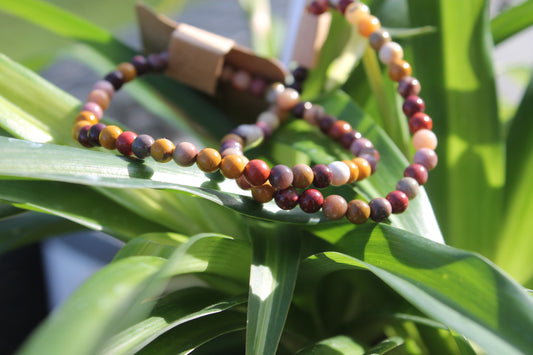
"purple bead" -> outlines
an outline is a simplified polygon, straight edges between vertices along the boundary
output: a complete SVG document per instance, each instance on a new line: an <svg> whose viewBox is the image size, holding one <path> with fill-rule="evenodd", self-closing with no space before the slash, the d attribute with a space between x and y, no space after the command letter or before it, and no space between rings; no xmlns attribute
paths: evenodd
<svg viewBox="0 0 533 355"><path fill-rule="evenodd" d="M121 88L124 83L124 77L121 71L116 70L104 76L104 80L105 80L111 83L115 90L116 91L117 91Z"/></svg>
<svg viewBox="0 0 533 355"><path fill-rule="evenodd" d="M356 130L352 130L343 134L340 139L340 143L345 149L349 149L353 142L358 139L361 139L362 137L361 133Z"/></svg>
<svg viewBox="0 0 533 355"><path fill-rule="evenodd" d="M420 94L421 88L420 82L416 78L412 77L404 77L399 81L398 86L398 92L402 97L407 98L407 97L412 95L416 96Z"/></svg>
<svg viewBox="0 0 533 355"><path fill-rule="evenodd" d="M268 85L266 81L263 79L258 77L254 77L256 78L253 78L250 84L249 89L250 93L255 96L261 98L265 95L266 89Z"/></svg>
<svg viewBox="0 0 533 355"><path fill-rule="evenodd" d="M88 133L91 127L92 126L88 125L81 128L78 138L79 143L83 146L89 148L93 147L89 140Z"/></svg>
<svg viewBox="0 0 533 355"><path fill-rule="evenodd" d="M294 106L291 111L295 118L303 118L304 112L308 109L312 107L312 104L309 102L300 102Z"/></svg>
<svg viewBox="0 0 533 355"><path fill-rule="evenodd" d="M105 92L109 97L111 99L114 95L115 91L113 85L108 81L104 80L100 80L93 86L93 90L101 90Z"/></svg>
<svg viewBox="0 0 533 355"><path fill-rule="evenodd" d="M96 146L101 146L99 139L100 134L102 130L106 127L106 125L102 123L98 123L89 128L88 134L88 140L91 145Z"/></svg>
<svg viewBox="0 0 533 355"><path fill-rule="evenodd" d="M318 188L324 188L330 185L333 179L333 174L330 168L327 166L323 164L318 164L312 167L312 169L314 174L313 185Z"/></svg>
<svg viewBox="0 0 533 355"><path fill-rule="evenodd" d="M294 176L293 172L291 168L285 165L277 165L271 168L269 177L269 181L274 189L279 190L287 189L293 182Z"/></svg>
<svg viewBox="0 0 533 355"><path fill-rule="evenodd" d="M418 195L419 191L419 185L417 181L413 178L409 177L405 177L401 179L397 182L396 189L397 190L404 192L408 198L408 199L412 199L416 197Z"/></svg>
<svg viewBox="0 0 533 355"><path fill-rule="evenodd" d="M273 132L272 128L265 122L261 121L260 122L256 122L255 125L262 129L264 139L266 140L270 138Z"/></svg>
<svg viewBox="0 0 533 355"><path fill-rule="evenodd" d="M379 151L374 148L364 148L360 151L359 156L361 156L364 154L370 155L374 157L379 163L380 159L380 156Z"/></svg>
<svg viewBox="0 0 533 355"><path fill-rule="evenodd" d="M366 148L374 148L373 143L369 140L365 138L361 138L354 141L353 142L350 147L350 150L354 156L358 156L360 155L362 150Z"/></svg>
<svg viewBox="0 0 533 355"><path fill-rule="evenodd" d="M420 148L415 154L413 158L413 163L415 164L419 164L423 166L429 171L433 169L437 166L438 160L437 154L432 150L428 148Z"/></svg>
<svg viewBox="0 0 533 355"><path fill-rule="evenodd" d="M315 189L308 189L301 194L299 198L299 203L300 207L304 212L309 213L314 213L320 210L324 201L323 195L319 191Z"/></svg>
<svg viewBox="0 0 533 355"><path fill-rule="evenodd" d="M292 71L292 75L295 81L297 81L302 82L306 80L308 75L309 70L306 68L302 66L299 66Z"/></svg>
<svg viewBox="0 0 533 355"><path fill-rule="evenodd" d="M402 213L408 208L409 202L408 196L403 192L401 191L396 190L391 192L386 196L386 198L389 202L391 205L392 209L392 213L397 214Z"/></svg>
<svg viewBox="0 0 533 355"><path fill-rule="evenodd" d="M140 76L145 74L149 71L150 67L148 62L146 58L141 55L137 55L132 58L131 63L135 68L136 70L137 76Z"/></svg>
<svg viewBox="0 0 533 355"><path fill-rule="evenodd" d="M389 201L384 198L379 197L374 199L369 202L370 212L370 218L376 222L380 222L384 221L389 217L392 212L392 207Z"/></svg>
<svg viewBox="0 0 533 355"><path fill-rule="evenodd" d="M416 113L419 112L424 112L425 110L425 104L423 100L419 97L414 95L410 95L412 96L408 96L404 102L403 107L403 111L406 116L410 118Z"/></svg>
<svg viewBox="0 0 533 355"><path fill-rule="evenodd" d="M427 169L423 166L419 164L410 164L404 171L404 177L410 177L416 180L419 185L424 185L426 182L428 178L428 173Z"/></svg>
<svg viewBox="0 0 533 355"><path fill-rule="evenodd" d="M324 134L328 134L328 133L333 125L337 120L337 118L332 116L326 115L325 116L319 117L318 120L318 125L320 129Z"/></svg>
<svg viewBox="0 0 533 355"><path fill-rule="evenodd" d="M276 203L281 209L286 210L290 210L296 207L298 203L299 197L297 191L294 187L290 187L283 190L278 190L274 192L274 199Z"/></svg>
<svg viewBox="0 0 533 355"><path fill-rule="evenodd" d="M155 140L151 136L144 134L138 136L133 140L131 148L134 155L140 159L145 159L151 155L151 148Z"/></svg>
<svg viewBox="0 0 533 355"><path fill-rule="evenodd" d="M364 153L366 154L360 154L359 157L365 159L369 164L371 168L371 174L373 174L377 171L378 163L379 161L373 155Z"/></svg>
<svg viewBox="0 0 533 355"><path fill-rule="evenodd" d="M159 54L155 53L148 55L147 59L150 69L156 72L160 72L166 69L168 62L168 54L165 52Z"/></svg>
<svg viewBox="0 0 533 355"><path fill-rule="evenodd" d="M93 102L88 102L84 104L81 110L82 111L87 111L91 112L99 119L101 119L103 116L103 111L101 107L97 104Z"/></svg>
<svg viewBox="0 0 533 355"><path fill-rule="evenodd" d="M228 149L228 148L240 150L242 151L243 148L241 143L235 140L231 139L226 139L228 140L225 140L221 143L220 150L221 151Z"/></svg>
<svg viewBox="0 0 533 355"><path fill-rule="evenodd" d="M302 82L295 81L286 87L291 88L295 90L300 94L301 94L303 90L303 86Z"/></svg>

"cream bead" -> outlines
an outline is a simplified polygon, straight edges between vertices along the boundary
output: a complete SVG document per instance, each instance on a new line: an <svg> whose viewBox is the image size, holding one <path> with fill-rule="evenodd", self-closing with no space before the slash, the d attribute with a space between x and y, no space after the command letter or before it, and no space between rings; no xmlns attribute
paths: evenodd
<svg viewBox="0 0 533 355"><path fill-rule="evenodd" d="M428 148L434 151L437 146L438 141L435 133L430 130L426 129L420 129L413 134L412 140L413 146L415 150L419 150L422 148Z"/></svg>
<svg viewBox="0 0 533 355"><path fill-rule="evenodd" d="M370 11L368 6L358 1L355 1L348 6L345 11L345 17L348 22L352 25L357 27L360 20L360 19L370 14Z"/></svg>
<svg viewBox="0 0 533 355"><path fill-rule="evenodd" d="M397 61L402 60L404 54L402 47L398 43L394 42L389 42L384 44L379 51L379 58L384 64L389 65Z"/></svg>
<svg viewBox="0 0 533 355"><path fill-rule="evenodd" d="M299 94L295 89L289 88L285 88L285 90L278 95L276 99L276 102L278 106L281 110L289 110L293 108L299 101Z"/></svg>
<svg viewBox="0 0 533 355"><path fill-rule="evenodd" d="M280 123L280 119L279 118L274 112L270 111L264 111L258 116L257 121L258 122L264 122L267 126L273 130L275 130L279 127Z"/></svg>
<svg viewBox="0 0 533 355"><path fill-rule="evenodd" d="M349 180L350 176L350 169L346 163L339 161L335 161L331 163L328 166L331 171L333 175L333 176L331 184L335 186L340 186L344 184Z"/></svg>

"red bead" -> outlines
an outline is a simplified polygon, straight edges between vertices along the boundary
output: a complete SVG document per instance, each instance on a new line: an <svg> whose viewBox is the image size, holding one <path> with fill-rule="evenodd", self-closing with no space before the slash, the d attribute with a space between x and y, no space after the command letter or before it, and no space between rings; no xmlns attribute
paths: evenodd
<svg viewBox="0 0 533 355"><path fill-rule="evenodd" d="M403 110L404 114L408 117L412 117L415 113L420 112L424 112L425 110L425 104L423 100L419 97L414 95L409 95L404 102L403 106Z"/></svg>
<svg viewBox="0 0 533 355"><path fill-rule="evenodd" d="M118 136L117 140L116 145L117 150L122 154L127 156L131 156L133 153L132 148L132 144L135 139L137 136L137 134L133 132L129 131L124 132Z"/></svg>
<svg viewBox="0 0 533 355"><path fill-rule="evenodd" d="M300 207L304 212L309 213L314 213L318 211L321 207L324 201L323 195L319 191L315 189L308 189L301 194L299 198L299 203Z"/></svg>
<svg viewBox="0 0 533 355"><path fill-rule="evenodd" d="M258 159L254 159L249 161L244 170L244 175L247 181L253 186L258 186L262 185L266 182L269 177L270 173L270 169L267 164L263 161Z"/></svg>
<svg viewBox="0 0 533 355"><path fill-rule="evenodd" d="M410 164L404 171L404 177L409 177L413 178L417 181L419 185L424 185L427 181L428 177L428 173L427 169L423 166L419 164Z"/></svg>
<svg viewBox="0 0 533 355"><path fill-rule="evenodd" d="M391 192L386 196L386 198L390 203L392 207L392 213L397 214L404 212L408 207L409 203L409 199L405 193L401 191L396 190Z"/></svg>
<svg viewBox="0 0 533 355"><path fill-rule="evenodd" d="M329 0L313 0L308 6L307 8L309 12L315 15L320 15L328 11L329 5Z"/></svg>
<svg viewBox="0 0 533 355"><path fill-rule="evenodd" d="M250 190L252 187L246 180L244 176L245 175L241 175L236 181L237 185L243 190Z"/></svg>
<svg viewBox="0 0 533 355"><path fill-rule="evenodd" d="M274 193L274 198L276 203L281 209L286 210L290 210L294 208L298 203L299 197L297 191L294 187L290 187L283 190L279 190Z"/></svg>
<svg viewBox="0 0 533 355"><path fill-rule="evenodd" d="M409 120L409 127L411 134L413 134L419 130L422 129L426 129L430 130L433 128L432 119L426 114L422 112L418 112L413 115Z"/></svg>
<svg viewBox="0 0 533 355"><path fill-rule="evenodd" d="M348 132L352 131L352 129L351 125L347 122L342 120L337 120L339 121L334 122L332 126L329 131L329 135L333 140L338 141L339 141L344 134Z"/></svg>
<svg viewBox="0 0 533 355"><path fill-rule="evenodd" d="M333 179L333 174L331 170L328 166L321 164L316 164L312 169L314 174L313 185L318 188L324 188L330 185Z"/></svg>

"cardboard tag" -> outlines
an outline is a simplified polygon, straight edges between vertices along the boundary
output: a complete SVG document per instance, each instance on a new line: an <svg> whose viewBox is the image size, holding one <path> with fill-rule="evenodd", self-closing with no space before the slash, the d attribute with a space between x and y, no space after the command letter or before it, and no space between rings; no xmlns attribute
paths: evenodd
<svg viewBox="0 0 533 355"><path fill-rule="evenodd" d="M306 11L303 11L301 19L298 34L294 48L292 60L305 67L311 69L317 66L324 43L327 38L331 22L331 13L327 12L318 16L311 14Z"/></svg>

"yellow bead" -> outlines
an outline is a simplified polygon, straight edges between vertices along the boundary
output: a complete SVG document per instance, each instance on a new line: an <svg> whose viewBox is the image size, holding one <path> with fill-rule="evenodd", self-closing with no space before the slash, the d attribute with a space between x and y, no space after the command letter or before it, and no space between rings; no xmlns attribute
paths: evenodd
<svg viewBox="0 0 533 355"><path fill-rule="evenodd" d="M352 160L357 166L359 171L359 175L356 181L360 181L365 179L369 177L371 174L371 167L369 163L366 159L357 157Z"/></svg>
<svg viewBox="0 0 533 355"><path fill-rule="evenodd" d="M124 78L124 82L128 82L134 79L137 75L136 69L134 65L130 63L126 62L122 62L124 63L119 64L117 68L117 70L121 72L122 73Z"/></svg>
<svg viewBox="0 0 533 355"><path fill-rule="evenodd" d="M380 29L381 25L379 19L376 17L371 15L367 15L369 16L364 17L359 20L358 26L358 30L361 35L365 37L370 37L371 34L377 30Z"/></svg>
<svg viewBox="0 0 533 355"><path fill-rule="evenodd" d="M368 6L358 1L356 1L348 5L348 6L345 11L345 17L348 22L354 26L358 26L359 21L364 17L368 16L370 13Z"/></svg>
<svg viewBox="0 0 533 355"><path fill-rule="evenodd" d="M398 82L399 81L405 77L411 76L412 72L412 69L409 63L403 60L399 60L401 61L396 61L392 63L389 67L388 73L391 80Z"/></svg>
<svg viewBox="0 0 533 355"><path fill-rule="evenodd" d="M172 159L172 155L175 149L175 146L170 140L163 138L155 140L151 147L151 155L155 161L164 163L169 161Z"/></svg>
<svg viewBox="0 0 533 355"><path fill-rule="evenodd" d="M83 111L79 113L75 120L75 122L83 121L87 121L94 125L95 124L99 122L99 120L94 113L93 113L89 111Z"/></svg>
<svg viewBox="0 0 533 355"><path fill-rule="evenodd" d="M239 155L232 154L225 156L222 160L220 164L220 169L223 176L229 179L236 179L242 175L246 164L244 158Z"/></svg>
<svg viewBox="0 0 533 355"><path fill-rule="evenodd" d="M77 141L79 136L80 130L84 127L88 125L90 126L93 125L91 122L87 121L80 121L76 122L72 130L72 134L73 138Z"/></svg>
<svg viewBox="0 0 533 355"><path fill-rule="evenodd" d="M122 132L122 128L121 130L118 126L112 125L108 125L100 132L99 139L101 146L107 149L112 150L116 148L116 143L118 138Z"/></svg>
<svg viewBox="0 0 533 355"><path fill-rule="evenodd" d="M217 150L210 148L205 148L199 152L196 161L198 168L203 171L209 173L215 172L219 167L222 159L220 154Z"/></svg>
<svg viewBox="0 0 533 355"><path fill-rule="evenodd" d="M272 200L275 189L274 189L268 181L264 184L259 186L252 186L252 195L254 199L255 200L260 203L266 203Z"/></svg>
<svg viewBox="0 0 533 355"><path fill-rule="evenodd" d="M359 169L357 165L351 160L343 160L344 163L349 167L350 171L350 176L347 183L350 183L356 181L359 175Z"/></svg>

